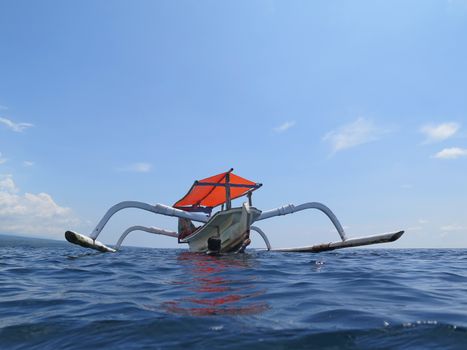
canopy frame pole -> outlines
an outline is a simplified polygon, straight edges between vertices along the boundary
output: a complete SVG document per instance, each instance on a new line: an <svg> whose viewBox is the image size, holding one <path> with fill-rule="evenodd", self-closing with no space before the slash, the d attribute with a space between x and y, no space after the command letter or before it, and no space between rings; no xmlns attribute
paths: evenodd
<svg viewBox="0 0 467 350"><path fill-rule="evenodd" d="M257 183L252 185L246 184L239 184L231 183L230 182L229 187L234 188L232 187L239 188L249 188L253 190L255 190L261 187L263 185L259 183ZM228 185L224 183L200 182L198 181L195 181L195 185L198 186L208 186L221 187L225 187Z"/></svg>

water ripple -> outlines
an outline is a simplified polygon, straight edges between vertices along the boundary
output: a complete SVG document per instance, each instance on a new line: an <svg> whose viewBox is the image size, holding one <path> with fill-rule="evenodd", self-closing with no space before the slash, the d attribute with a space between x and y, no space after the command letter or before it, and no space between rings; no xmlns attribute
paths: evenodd
<svg viewBox="0 0 467 350"><path fill-rule="evenodd" d="M467 341L467 258L462 250L354 250L329 252L317 255L276 253L250 251L246 254L214 257L177 250L126 248L117 254L94 253L64 243L18 240L0 237L0 349L59 349L198 348L307 349L311 347L323 349L463 349Z"/></svg>

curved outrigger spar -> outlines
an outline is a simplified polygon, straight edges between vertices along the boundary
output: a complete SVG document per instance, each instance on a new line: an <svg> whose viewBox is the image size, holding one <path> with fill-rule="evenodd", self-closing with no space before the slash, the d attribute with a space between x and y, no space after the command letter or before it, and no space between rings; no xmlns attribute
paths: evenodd
<svg viewBox="0 0 467 350"><path fill-rule="evenodd" d="M195 182L186 195L172 206L161 204L152 205L147 203L135 201L125 201L112 206L102 218L89 236L70 231L65 232L66 239L70 242L85 247L105 252L115 252L119 250L125 238L133 231L140 231L177 238L179 243L188 243L190 251L214 254L234 252L243 252L250 243L250 231L255 231L262 237L269 251L296 252L318 252L337 249L382 243L391 242L400 238L405 231L400 231L348 239L339 221L332 211L322 203L314 202L304 203L296 206L291 204L266 211L262 211L252 206L252 193L263 185L246 179L232 173L233 169ZM308 209L317 209L326 215L330 220L339 234L341 241L301 247L272 249L266 234L259 228L251 224L273 217L287 215ZM124 231L114 248L108 246L96 240L109 220L115 213L128 208L136 208L161 215L179 218L178 232L163 229L155 227L133 226ZM239 208L232 208L231 200L244 196L249 200ZM202 223L198 229L193 225L192 221ZM221 206L220 210L211 215L214 208Z"/></svg>

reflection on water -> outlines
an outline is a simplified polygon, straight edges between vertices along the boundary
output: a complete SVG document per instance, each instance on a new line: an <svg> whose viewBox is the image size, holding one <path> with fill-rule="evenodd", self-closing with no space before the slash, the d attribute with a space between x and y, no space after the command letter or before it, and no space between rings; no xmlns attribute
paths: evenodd
<svg viewBox="0 0 467 350"><path fill-rule="evenodd" d="M256 286L257 276L249 275L244 271L251 269L254 262L248 254L216 256L186 252L181 252L177 259L183 274L182 280L176 280L172 283L185 287L187 296L163 303L163 308L168 312L186 315L199 316L222 315L245 315L261 313L269 308L266 302L254 300L264 294L266 290L261 290Z"/></svg>

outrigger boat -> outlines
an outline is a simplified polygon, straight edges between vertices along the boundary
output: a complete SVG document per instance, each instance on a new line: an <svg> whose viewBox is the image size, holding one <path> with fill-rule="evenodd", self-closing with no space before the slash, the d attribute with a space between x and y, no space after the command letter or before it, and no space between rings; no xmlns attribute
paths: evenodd
<svg viewBox="0 0 467 350"><path fill-rule="evenodd" d="M263 238L268 250L286 252L319 252L395 241L401 237L404 231L399 231L356 238L347 238L342 226L332 211L322 203L314 202L304 203L296 206L291 204L266 211L262 211L252 206L252 193L263 185L253 182L232 173L233 169L229 171L200 180L196 180L186 195L172 206L161 204L152 205L147 203L134 201L125 201L112 206L102 218L89 236L84 235L71 231L66 231L65 236L68 241L75 244L103 252L115 252L119 250L124 239L133 231L144 231L149 233L168 236L176 238L178 242L188 244L191 252L214 254L243 252L250 243L250 232L255 231ZM340 236L340 241L301 247L272 249L266 234L253 223L278 216L291 214L308 209L317 209L326 215L331 221ZM171 231L155 227L133 226L125 230L114 247L110 247L96 240L111 217L116 213L125 208L137 208L157 214L179 218L178 232ZM240 207L232 208L232 200L243 196L247 196L247 201ZM193 221L203 224L198 227L194 227ZM220 210L212 214L213 209L220 206Z"/></svg>

